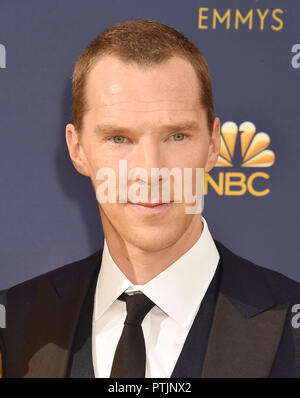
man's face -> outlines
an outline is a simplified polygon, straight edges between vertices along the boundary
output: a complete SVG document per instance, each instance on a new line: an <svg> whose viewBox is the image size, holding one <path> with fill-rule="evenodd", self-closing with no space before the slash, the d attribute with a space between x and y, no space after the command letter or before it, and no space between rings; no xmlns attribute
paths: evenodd
<svg viewBox="0 0 300 398"><path fill-rule="evenodd" d="M215 119L213 131L208 130L206 112L199 102L199 84L195 71L189 62L179 57L174 57L162 64L148 68L144 68L137 65L124 63L114 56L105 56L99 60L88 76L86 91L88 106L88 110L83 119L83 128L79 137L73 125L68 125L66 130L68 147L74 165L79 172L90 177L95 191L101 182L95 178L99 168L112 168L118 177L119 160L126 160L128 169L139 167L147 170L150 203L151 183L151 168L180 168L183 174L183 168L204 168L206 173L214 166L219 152L219 118ZM185 203L173 203L150 208L138 204L122 203L101 203L99 206L105 234L112 229L126 242L147 251L161 250L172 245L188 231L194 217L200 218L200 214L185 214ZM173 189L171 184L171 202Z"/></svg>

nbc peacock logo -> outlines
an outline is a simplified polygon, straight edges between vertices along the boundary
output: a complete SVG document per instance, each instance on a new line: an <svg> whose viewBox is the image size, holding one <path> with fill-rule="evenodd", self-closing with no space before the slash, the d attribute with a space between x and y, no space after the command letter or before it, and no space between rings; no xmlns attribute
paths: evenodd
<svg viewBox="0 0 300 398"><path fill-rule="evenodd" d="M254 124L248 121L244 122L238 127L236 123L229 121L222 125L221 130L221 145L220 152L216 166L223 167L232 167L233 156L234 154L237 140L238 132L240 132L240 144L242 160L241 167L270 167L275 161L275 155L273 151L266 149L270 143L270 138L268 134L264 132L256 133L256 128Z"/></svg>
<svg viewBox="0 0 300 398"><path fill-rule="evenodd" d="M273 151L268 149L271 140L268 134L264 132L256 132L256 127L252 122L248 121L241 123L239 127L235 122L228 121L221 126L221 144L219 156L216 165L217 168L226 168L241 167L249 172L235 171L218 172L215 179L208 172L205 177L204 194L207 194L209 185L218 195L233 196L240 196L247 193L259 197L268 195L270 192L270 188L265 186L264 182L270 178L269 174L263 171L250 172L255 168L267 168L273 165L275 161L275 155Z"/></svg>

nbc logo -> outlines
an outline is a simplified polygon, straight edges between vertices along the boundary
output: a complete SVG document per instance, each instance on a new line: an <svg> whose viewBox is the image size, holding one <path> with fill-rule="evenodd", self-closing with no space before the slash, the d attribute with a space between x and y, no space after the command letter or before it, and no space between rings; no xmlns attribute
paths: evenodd
<svg viewBox="0 0 300 398"><path fill-rule="evenodd" d="M266 168L272 166L275 161L275 155L273 151L267 148L270 144L270 138L268 134L264 132L260 132L256 133L256 128L254 124L248 121L244 122L238 127L235 122L229 121L222 125L221 130L221 144L219 156L215 167L228 168L237 165L244 168ZM271 177L268 173L261 171L256 171L252 173L239 172L219 172L217 176L217 180L213 179L211 175L207 173L205 177L204 194L207 194L209 184L218 195L235 196L241 196L248 192L254 196L264 196L270 193L270 188L260 189L256 186L262 186L262 180L267 180ZM239 139L239 151L236 149L238 145L238 137Z"/></svg>
<svg viewBox="0 0 300 398"><path fill-rule="evenodd" d="M239 130L241 133L240 138L242 162L241 167L269 167L274 163L275 159L274 152L266 149L270 143L270 137L264 132L256 133L256 128L254 124L250 122L243 122L238 129L236 123L230 121L223 124L221 128L221 143L220 154L216 166L229 167L233 165L232 161L235 149L238 133Z"/></svg>

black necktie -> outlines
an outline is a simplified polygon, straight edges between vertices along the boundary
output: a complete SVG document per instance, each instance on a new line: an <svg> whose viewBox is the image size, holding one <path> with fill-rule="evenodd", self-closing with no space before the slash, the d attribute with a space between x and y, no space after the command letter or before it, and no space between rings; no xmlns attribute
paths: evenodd
<svg viewBox="0 0 300 398"><path fill-rule="evenodd" d="M142 293L129 295L124 293L118 298L126 302L127 315L124 324L123 330L115 352L110 377L113 378L145 378L146 355L145 344L141 323L146 315L155 304L146 296Z"/></svg>

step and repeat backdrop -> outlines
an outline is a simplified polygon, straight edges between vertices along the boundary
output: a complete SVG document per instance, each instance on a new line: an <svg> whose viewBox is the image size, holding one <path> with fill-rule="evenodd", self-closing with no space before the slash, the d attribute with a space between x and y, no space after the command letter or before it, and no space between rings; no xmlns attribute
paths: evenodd
<svg viewBox="0 0 300 398"><path fill-rule="evenodd" d="M217 165L205 178L205 197L204 214L213 237L236 253L258 264L278 271L300 282L299 237L300 211L299 161L300 147L300 0L294 0L184 0L62 0L0 0L0 202L0 251L1 255L0 290L89 255L102 246L103 236L95 196L88 179L78 174L69 159L65 142L65 125L71 121L71 76L76 58L89 42L109 26L130 19L151 19L171 26L183 33L200 49L207 61L212 81L216 116L220 117L222 128L222 146Z"/></svg>

